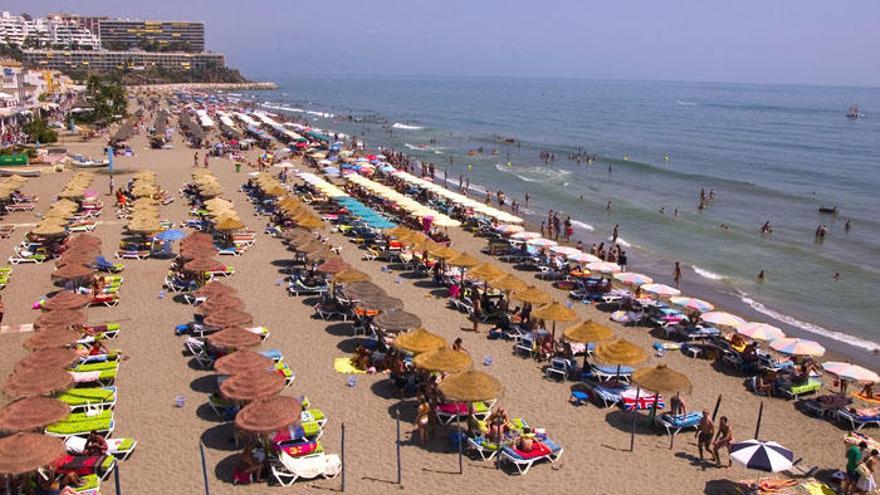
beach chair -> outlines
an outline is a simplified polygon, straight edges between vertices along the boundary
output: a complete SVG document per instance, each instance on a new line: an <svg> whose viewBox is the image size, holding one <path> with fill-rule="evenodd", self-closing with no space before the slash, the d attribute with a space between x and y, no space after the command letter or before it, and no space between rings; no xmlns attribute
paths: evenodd
<svg viewBox="0 0 880 495"><path fill-rule="evenodd" d="M295 296L306 294L316 294L318 295L326 293L329 289L326 284L322 284L311 286L305 284L301 279L297 277L289 284L288 289L289 293Z"/></svg>
<svg viewBox="0 0 880 495"><path fill-rule="evenodd" d="M88 436L91 432L95 431L105 436L110 436L115 428L115 423L113 417L113 411L109 409L96 411L77 412L71 414L64 420L45 427L45 432L47 435L66 438L73 436Z"/></svg>
<svg viewBox="0 0 880 495"><path fill-rule="evenodd" d="M343 321L347 321L349 314L347 310L338 304L319 302L313 306L314 311L321 319L326 320L332 319L338 317L342 317Z"/></svg>
<svg viewBox="0 0 880 495"><path fill-rule="evenodd" d="M125 267L123 263L113 263L102 255L97 257L95 262L93 266L96 270L107 273L119 273L123 271Z"/></svg>
<svg viewBox="0 0 880 495"><path fill-rule="evenodd" d="M74 388L70 389L55 396L55 398L67 404L70 408L72 412L80 412L85 410L112 409L115 407L117 400L117 389L114 385L109 387L96 387Z"/></svg>
<svg viewBox="0 0 880 495"><path fill-rule="evenodd" d="M152 252L148 250L123 250L121 249L116 251L115 256L119 259L130 259L143 260L149 258Z"/></svg>
<svg viewBox="0 0 880 495"><path fill-rule="evenodd" d="M475 438L467 437L467 450L475 453L484 461L492 461L500 451L499 445L497 443L489 441L485 436L480 436Z"/></svg>
<svg viewBox="0 0 880 495"><path fill-rule="evenodd" d="M589 390L591 396L599 400L604 408L608 408L614 406L622 401L622 394L629 388L625 385L611 386L603 385L601 382L589 380L583 382L584 386Z"/></svg>
<svg viewBox="0 0 880 495"><path fill-rule="evenodd" d="M40 264L44 262L49 258L47 254L29 252L25 250L20 250L16 249L14 254L8 258L8 262L13 265L28 263Z"/></svg>
<svg viewBox="0 0 880 495"><path fill-rule="evenodd" d="M109 307L113 307L119 304L119 295L115 293L111 293L107 294L98 294L91 297L90 302L90 306L96 306L103 305Z"/></svg>
<svg viewBox="0 0 880 495"><path fill-rule="evenodd" d="M526 357L534 357L536 352L534 338L529 334L522 336L514 345L514 354Z"/></svg>
<svg viewBox="0 0 880 495"><path fill-rule="evenodd" d="M681 415L673 415L666 413L655 415L655 424L666 429L667 435L676 435L682 430L698 428L702 417L702 412L693 412Z"/></svg>
<svg viewBox="0 0 880 495"><path fill-rule="evenodd" d="M821 389L822 383L820 380L811 378L805 383L799 385L795 385L790 383L777 388L777 392L786 398L797 400L801 396L815 393Z"/></svg>
<svg viewBox="0 0 880 495"><path fill-rule="evenodd" d="M9 238L14 231L15 231L16 225L12 224L5 224L0 226L0 239L5 239Z"/></svg>
<svg viewBox="0 0 880 495"><path fill-rule="evenodd" d="M77 385L86 384L98 384L103 387L107 387L113 384L118 373L119 365L119 360L109 361L81 364L73 368L70 372L73 377L74 381Z"/></svg>
<svg viewBox="0 0 880 495"><path fill-rule="evenodd" d="M619 381L628 383L634 370L630 367L625 366L605 365L590 363L590 369L584 372L584 377L593 377L600 381L618 380Z"/></svg>
<svg viewBox="0 0 880 495"><path fill-rule="evenodd" d="M290 486L299 479L313 479L318 477L335 478L341 471L341 462L338 455L319 453L301 457L294 457L282 451L278 456L276 462L270 463L270 470L274 479L283 486Z"/></svg>
<svg viewBox="0 0 880 495"><path fill-rule="evenodd" d="M435 414L440 424L446 425L450 424L460 418L465 421L468 415L471 415L478 420L483 421L491 412L491 408L495 405L495 400L486 402L473 402L469 404L465 402L446 403L437 405L434 409Z"/></svg>
<svg viewBox="0 0 880 495"><path fill-rule="evenodd" d="M848 422L851 430L860 430L866 426L874 425L880 427L880 408L874 408L867 410L861 410L841 408L836 411L836 416L837 421L846 424Z"/></svg>
<svg viewBox="0 0 880 495"><path fill-rule="evenodd" d="M849 406L852 402L851 398L842 396L838 394L829 394L809 399L805 399L799 400L796 407L809 414L821 418L834 418L838 410Z"/></svg>
<svg viewBox="0 0 880 495"><path fill-rule="evenodd" d="M518 449L514 446L507 447L503 447L501 451L501 461L511 464L515 467L518 474L523 475L527 474L531 467L537 462L545 460L553 461L553 453L547 445L539 441L535 441L531 452L525 452Z"/></svg>
<svg viewBox="0 0 880 495"><path fill-rule="evenodd" d="M137 446L138 442L132 438L106 438L107 448L106 455L111 456L121 461L129 458ZM83 437L70 437L65 440L65 446L68 452L72 454L80 454L85 450L87 439Z"/></svg>
<svg viewBox="0 0 880 495"><path fill-rule="evenodd" d="M562 381L567 381L574 366L568 359L557 357L552 357L549 364L545 369L545 377L550 378L561 378Z"/></svg>
<svg viewBox="0 0 880 495"><path fill-rule="evenodd" d="M185 352L189 352L200 366L204 369L210 369L216 359L216 357L208 353L206 345L204 341L194 337L187 337L186 341L184 342Z"/></svg>

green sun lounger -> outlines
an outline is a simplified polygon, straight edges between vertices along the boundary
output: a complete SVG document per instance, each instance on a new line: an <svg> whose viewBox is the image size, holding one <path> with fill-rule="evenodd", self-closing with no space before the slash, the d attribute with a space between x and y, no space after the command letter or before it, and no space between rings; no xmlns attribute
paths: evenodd
<svg viewBox="0 0 880 495"><path fill-rule="evenodd" d="M77 494L88 495L95 495L100 493L101 478L94 474L82 476L80 478L81 483L75 487L72 487Z"/></svg>
<svg viewBox="0 0 880 495"><path fill-rule="evenodd" d="M113 416L113 411L109 409L105 409L96 414L91 414L87 412L81 412L73 413L65 420L48 426L45 430L46 434L54 436L66 437L73 436L87 435L94 431L110 434L115 427Z"/></svg>
<svg viewBox="0 0 880 495"><path fill-rule="evenodd" d="M74 388L57 395L56 399L66 403L74 411L88 407L109 409L115 407L117 390L114 385L113 387Z"/></svg>
<svg viewBox="0 0 880 495"><path fill-rule="evenodd" d="M793 385L789 387L781 388L780 392L790 398L796 399L800 396L814 393L820 390L822 386L822 381L814 379L809 379L806 383L799 385Z"/></svg>

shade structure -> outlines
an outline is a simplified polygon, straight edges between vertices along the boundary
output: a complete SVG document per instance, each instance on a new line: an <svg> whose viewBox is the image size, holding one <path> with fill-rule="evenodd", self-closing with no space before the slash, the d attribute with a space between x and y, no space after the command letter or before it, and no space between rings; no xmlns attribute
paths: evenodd
<svg viewBox="0 0 880 495"><path fill-rule="evenodd" d="M600 261L598 262L587 263L586 266L587 270L594 273L598 273L606 275L612 275L621 271L623 269L615 263Z"/></svg>
<svg viewBox="0 0 880 495"><path fill-rule="evenodd" d="M340 259L336 258L325 262L318 266L317 269L318 272L329 274L335 274L346 271L352 269L351 265L345 262Z"/></svg>
<svg viewBox="0 0 880 495"><path fill-rule="evenodd" d="M512 234L510 237L515 240L525 241L534 239L538 239L542 237L541 233L536 232L526 231L523 231Z"/></svg>
<svg viewBox="0 0 880 495"><path fill-rule="evenodd" d="M48 425L62 420L70 414L70 409L67 404L56 399L44 397L28 397L9 404L0 410L0 432L9 433L41 429Z"/></svg>
<svg viewBox="0 0 880 495"><path fill-rule="evenodd" d="M512 274L507 274L488 281L488 285L493 288L506 292L515 291L519 291L527 288L528 284Z"/></svg>
<svg viewBox="0 0 880 495"><path fill-rule="evenodd" d="M343 284L368 281L370 280L370 276L365 273L355 269L350 269L343 271L339 272L334 275L333 280L338 283Z"/></svg>
<svg viewBox="0 0 880 495"><path fill-rule="evenodd" d="M218 250L212 246L205 246L193 245L180 248L179 257L184 260L191 260L211 258L218 254Z"/></svg>
<svg viewBox="0 0 880 495"><path fill-rule="evenodd" d="M737 332L752 339L764 341L770 341L778 339L785 338L785 333L777 327L765 323L755 322L749 322L737 327Z"/></svg>
<svg viewBox="0 0 880 495"><path fill-rule="evenodd" d="M223 397L230 400L242 402L255 400L276 395L284 388L284 379L278 374L274 372L258 370L259 371L250 371L234 375L223 381L220 386L220 392Z"/></svg>
<svg viewBox="0 0 880 495"><path fill-rule="evenodd" d="M555 301L535 309L532 313L532 317L549 321L558 322L575 321L578 317L575 311L562 304L557 301Z"/></svg>
<svg viewBox="0 0 880 495"><path fill-rule="evenodd" d="M608 327L597 323L591 320L587 320L577 325L568 328L563 332L566 339L574 342L589 343L598 342L612 338L614 335L613 331Z"/></svg>
<svg viewBox="0 0 880 495"><path fill-rule="evenodd" d="M234 375L246 372L253 371L271 370L274 366L274 360L259 353L246 350L240 350L221 357L214 362L214 369L219 373L225 375Z"/></svg>
<svg viewBox="0 0 880 495"><path fill-rule="evenodd" d="M404 236L408 236L416 232L409 228L402 225L398 225L394 227L385 231L387 235L399 238Z"/></svg>
<svg viewBox="0 0 880 495"><path fill-rule="evenodd" d="M782 338L770 341L770 347L778 352L785 354L799 356L822 356L825 352L825 348L817 342L808 339L790 338Z"/></svg>
<svg viewBox="0 0 880 495"><path fill-rule="evenodd" d="M312 216L308 216L307 218L296 221L297 226L301 228L308 229L318 229L324 227L324 222L318 217Z"/></svg>
<svg viewBox="0 0 880 495"><path fill-rule="evenodd" d="M235 424L238 429L252 434L267 434L284 429L299 422L301 417L302 406L300 401L292 397L284 396L277 396L258 399L243 407L236 415Z"/></svg>
<svg viewBox="0 0 880 495"><path fill-rule="evenodd" d="M39 328L62 327L78 327L83 325L87 322L87 317L85 313L79 310L54 310L45 312L36 319L34 323L35 327Z"/></svg>
<svg viewBox="0 0 880 495"><path fill-rule="evenodd" d="M531 246L540 247L547 247L547 248L558 245L558 242L547 239L541 238L534 238L526 241L527 245Z"/></svg>
<svg viewBox="0 0 880 495"><path fill-rule="evenodd" d="M212 281L194 292L195 297L207 297L211 295L232 295L237 292L235 289L219 281Z"/></svg>
<svg viewBox="0 0 880 495"><path fill-rule="evenodd" d="M599 344L594 352L594 356L605 363L620 365L635 365L647 360L648 356L644 349L623 339L617 339L609 342Z"/></svg>
<svg viewBox="0 0 880 495"><path fill-rule="evenodd" d="M612 278L616 281L623 284L631 286L641 286L647 284L651 284L653 281L652 277L634 272L625 272L621 273L615 273Z"/></svg>
<svg viewBox="0 0 880 495"><path fill-rule="evenodd" d="M735 315L721 311L711 311L701 315L700 318L703 322L711 324L720 327L731 329L735 329L745 324L745 320Z"/></svg>
<svg viewBox="0 0 880 495"><path fill-rule="evenodd" d="M290 242L294 244L303 244L315 239L315 235L308 231L299 229L287 229L279 236L284 240Z"/></svg>
<svg viewBox="0 0 880 495"><path fill-rule="evenodd" d="M73 378L71 374L60 368L40 368L21 373L17 372L10 375L4 383L3 390L6 395L12 399L46 395L65 390L73 384Z"/></svg>
<svg viewBox="0 0 880 495"><path fill-rule="evenodd" d="M189 234L181 240L181 246L191 245L196 244L202 244L213 245L213 237L209 234L202 232L195 231Z"/></svg>
<svg viewBox="0 0 880 495"><path fill-rule="evenodd" d="M320 249L313 250L306 254L306 258L311 261L317 263L325 262L330 260L339 258L338 254L334 253L330 248L326 246L322 246Z"/></svg>
<svg viewBox="0 0 880 495"><path fill-rule="evenodd" d="M67 232L63 226L55 224L42 224L36 226L31 232L32 234L40 237L44 237L51 238L64 236Z"/></svg>
<svg viewBox="0 0 880 495"><path fill-rule="evenodd" d="M371 282L356 282L354 283L346 284L344 291L347 296L355 299L380 295L385 295L385 290Z"/></svg>
<svg viewBox="0 0 880 495"><path fill-rule="evenodd" d="M793 452L776 442L770 441L761 441L753 439L734 443L730 446L730 457L738 463L748 468L770 472L780 472L791 468L794 456Z"/></svg>
<svg viewBox="0 0 880 495"><path fill-rule="evenodd" d="M528 286L526 289L518 290L511 293L510 298L516 300L526 303L535 304L549 304L552 300L551 296L543 291L534 286Z"/></svg>
<svg viewBox="0 0 880 495"><path fill-rule="evenodd" d="M253 319L251 314L240 310L230 309L225 309L210 313L205 319L204 323L209 326L216 328L223 328L248 325L252 323Z"/></svg>
<svg viewBox="0 0 880 495"><path fill-rule="evenodd" d="M214 225L214 228L219 231L227 232L239 230L244 228L245 224L239 220L235 218L230 217L226 217L219 221Z"/></svg>
<svg viewBox="0 0 880 495"><path fill-rule="evenodd" d="M482 371L468 370L461 373L447 377L440 383L439 388L441 392L446 399L454 401L469 402L488 401L496 399L503 393L503 385L498 379Z"/></svg>
<svg viewBox="0 0 880 495"><path fill-rule="evenodd" d="M387 331L406 331L420 327L421 323L421 319L417 315L400 310L383 312L372 321L380 328Z"/></svg>
<svg viewBox="0 0 880 495"><path fill-rule="evenodd" d="M640 286L641 292L652 295L656 297L672 297L680 295L680 290L664 284L647 284Z"/></svg>
<svg viewBox="0 0 880 495"><path fill-rule="evenodd" d="M15 363L13 370L16 372L24 372L44 367L53 368L66 368L79 360L78 354L72 349L61 347L43 349L32 353Z"/></svg>
<svg viewBox="0 0 880 495"><path fill-rule="evenodd" d="M172 242L177 241L183 239L186 235L182 230L176 229L170 229L160 233L156 235L156 239L163 242Z"/></svg>
<svg viewBox="0 0 880 495"><path fill-rule="evenodd" d="M437 350L448 345L447 341L441 337L423 328L421 328L402 334L395 338L392 346L402 351L414 354L419 354Z"/></svg>
<svg viewBox="0 0 880 495"><path fill-rule="evenodd" d="M505 276L507 273L495 265L490 263L482 263L468 270L468 276L482 280L489 281L500 278Z"/></svg>
<svg viewBox="0 0 880 495"><path fill-rule="evenodd" d="M429 250L428 253L433 257L444 260L448 260L455 257L460 253L445 246L441 246L434 249Z"/></svg>
<svg viewBox="0 0 880 495"><path fill-rule="evenodd" d="M307 255L311 253L319 251L328 248L325 244L316 239L312 239L312 240L303 244L296 245L295 250L299 252L303 253Z"/></svg>
<svg viewBox="0 0 880 495"><path fill-rule="evenodd" d="M262 342L260 336L252 332L250 332L239 327L230 327L207 336L206 340L213 346L225 349L245 349L257 346Z"/></svg>
<svg viewBox="0 0 880 495"><path fill-rule="evenodd" d="M95 272L90 268L88 268L83 265L75 263L70 263L54 271L51 275L52 278L62 280L74 280L88 278L92 276Z"/></svg>
<svg viewBox="0 0 880 495"><path fill-rule="evenodd" d="M89 297L70 291L61 291L49 298L42 304L43 309L49 310L70 309L82 309L89 305L90 301Z"/></svg>
<svg viewBox="0 0 880 495"><path fill-rule="evenodd" d="M413 363L416 367L425 371L455 373L461 372L471 367L472 361L470 355L462 351L457 351L448 347L444 347L434 351L419 354L413 359Z"/></svg>
<svg viewBox="0 0 880 495"><path fill-rule="evenodd" d="M225 265L219 261L211 258L196 258L186 263L183 268L188 271L194 273L199 273L215 271L220 271L224 269Z"/></svg>
<svg viewBox="0 0 880 495"><path fill-rule="evenodd" d="M631 380L642 388L658 393L663 393L672 394L681 392L690 393L692 386L690 379L685 375L669 368L664 364L660 364L653 367L640 368L634 371Z"/></svg>
<svg viewBox="0 0 880 495"><path fill-rule="evenodd" d="M483 263L479 259L467 253L461 253L445 261L450 265L456 267L467 268L475 267Z"/></svg>
<svg viewBox="0 0 880 495"><path fill-rule="evenodd" d="M362 298L355 302L357 307L367 311L381 311L385 312L399 310L403 308L404 304L402 300L385 295L377 295Z"/></svg>
<svg viewBox="0 0 880 495"><path fill-rule="evenodd" d="M54 327L37 332L26 340L23 345L27 349L34 351L53 348L62 348L74 345L78 340L82 338L82 334L79 332L62 328Z"/></svg>
<svg viewBox="0 0 880 495"><path fill-rule="evenodd" d="M681 296L670 297L669 301L673 304L680 307L702 313L708 312L714 310L714 305L706 301L697 298Z"/></svg>
<svg viewBox="0 0 880 495"><path fill-rule="evenodd" d="M843 362L826 362L821 364L825 371L834 375L841 379L852 382L871 383L875 383L880 382L880 375L859 365Z"/></svg>
<svg viewBox="0 0 880 495"><path fill-rule="evenodd" d="M221 295L215 295L208 296L206 300L199 307L204 313L208 314L220 311L225 309L238 310L242 310L245 308L245 304L243 300L232 295L219 294Z"/></svg>
<svg viewBox="0 0 880 495"><path fill-rule="evenodd" d="M0 474L14 476L31 472L50 464L65 453L65 447L62 439L36 433L22 432L0 439Z"/></svg>

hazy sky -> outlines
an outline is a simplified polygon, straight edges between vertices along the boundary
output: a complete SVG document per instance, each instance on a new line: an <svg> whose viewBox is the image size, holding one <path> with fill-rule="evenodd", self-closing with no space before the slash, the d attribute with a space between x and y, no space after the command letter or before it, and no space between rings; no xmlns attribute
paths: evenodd
<svg viewBox="0 0 880 495"><path fill-rule="evenodd" d="M348 75L551 76L583 78L652 79L703 81L880 85L880 0L737 0L625 0L621 1L549 0L534 2L494 0L366 0L352 1L252 0L248 2L221 0L82 0L3 0L0 9L42 15L51 10L145 18L204 20L207 24L209 49L226 53L230 64L252 77Z"/></svg>

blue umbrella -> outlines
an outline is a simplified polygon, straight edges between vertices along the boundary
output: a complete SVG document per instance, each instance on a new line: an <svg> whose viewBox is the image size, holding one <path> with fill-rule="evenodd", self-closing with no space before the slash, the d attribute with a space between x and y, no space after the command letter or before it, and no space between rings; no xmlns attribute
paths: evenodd
<svg viewBox="0 0 880 495"><path fill-rule="evenodd" d="M178 229L170 229L160 233L155 236L158 240L163 241L176 241L182 239L186 237L186 233Z"/></svg>

